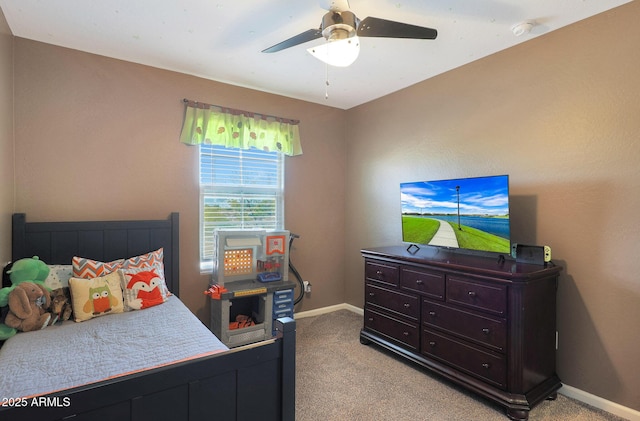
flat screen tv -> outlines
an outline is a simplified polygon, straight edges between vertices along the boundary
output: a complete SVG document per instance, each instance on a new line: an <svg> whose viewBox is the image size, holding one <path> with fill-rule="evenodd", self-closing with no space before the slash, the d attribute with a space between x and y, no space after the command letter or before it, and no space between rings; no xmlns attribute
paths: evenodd
<svg viewBox="0 0 640 421"><path fill-rule="evenodd" d="M419 245L427 245L485 252L510 254L509 183L508 175L491 176L445 180L402 183L400 187L402 216L402 232L403 242Z"/></svg>

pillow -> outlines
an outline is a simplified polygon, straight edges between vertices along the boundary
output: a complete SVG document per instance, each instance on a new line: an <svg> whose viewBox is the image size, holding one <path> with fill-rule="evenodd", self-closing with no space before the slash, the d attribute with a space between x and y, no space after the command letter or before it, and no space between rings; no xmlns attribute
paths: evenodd
<svg viewBox="0 0 640 421"><path fill-rule="evenodd" d="M163 248L158 249L158 250L151 252L138 256L132 257L126 260L122 264L121 268L138 268L156 265L158 265L164 270L163 259Z"/></svg>
<svg viewBox="0 0 640 421"><path fill-rule="evenodd" d="M113 272L121 268L136 268L158 264L163 267L163 247L157 250L138 256L132 257L128 259L119 259L107 263L85 258L74 256L72 259L73 271L74 277L81 278L92 278L105 275Z"/></svg>
<svg viewBox="0 0 640 421"><path fill-rule="evenodd" d="M123 275L122 280L122 286L124 301L124 311L138 310L143 309L164 303L170 294L167 288L164 276L164 271L162 265L158 264L154 264L146 267L120 269Z"/></svg>
<svg viewBox="0 0 640 421"><path fill-rule="evenodd" d="M48 265L50 271L48 277L44 281L44 285L51 290L70 286L69 285L69 280L73 275L73 270L72 265Z"/></svg>
<svg viewBox="0 0 640 421"><path fill-rule="evenodd" d="M123 276L122 272L117 271L105 276L88 279L77 278L73 277L69 279L69 284L71 293L74 318L76 322L85 321L95 317L111 314L122 313L124 308L123 300L123 296L121 288Z"/></svg>
<svg viewBox="0 0 640 421"><path fill-rule="evenodd" d="M87 279L99 277L114 272L124 263L124 259L115 260L111 262L106 263L90 259L75 256L72 258L73 274L74 277Z"/></svg>

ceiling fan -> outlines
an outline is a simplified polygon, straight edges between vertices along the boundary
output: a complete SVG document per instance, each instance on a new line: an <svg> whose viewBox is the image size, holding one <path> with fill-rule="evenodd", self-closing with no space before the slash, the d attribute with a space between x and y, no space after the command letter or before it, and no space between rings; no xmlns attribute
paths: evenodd
<svg viewBox="0 0 640 421"><path fill-rule="evenodd" d="M359 50L359 37L407 38L414 39L435 39L437 35L437 30L429 28L372 17L360 20L350 9L348 0L336 0L334 1L321 1L321 6L328 11L323 17L320 28L316 29L310 29L272 46L262 51L264 53L273 53L323 37L327 40L326 44L316 47L309 48L308 51L317 58L329 64L337 66L347 66L356 60Z"/></svg>

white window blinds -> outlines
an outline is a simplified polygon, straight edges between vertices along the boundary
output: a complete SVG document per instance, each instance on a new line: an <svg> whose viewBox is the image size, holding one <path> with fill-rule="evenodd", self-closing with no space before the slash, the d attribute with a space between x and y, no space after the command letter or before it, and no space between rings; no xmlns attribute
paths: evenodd
<svg viewBox="0 0 640 421"><path fill-rule="evenodd" d="M284 161L283 154L275 152L267 152L256 149L244 149L226 148L222 146L200 144L200 151L200 248L201 260L204 268L213 255L213 233L216 228L235 229L255 228L272 229L283 229L284 223Z"/></svg>

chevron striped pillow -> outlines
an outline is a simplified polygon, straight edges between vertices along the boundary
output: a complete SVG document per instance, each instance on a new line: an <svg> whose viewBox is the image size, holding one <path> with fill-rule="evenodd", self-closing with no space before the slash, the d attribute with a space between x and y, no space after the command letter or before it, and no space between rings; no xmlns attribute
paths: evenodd
<svg viewBox="0 0 640 421"><path fill-rule="evenodd" d="M129 269L140 268L149 266L160 265L164 270L163 259L163 248L138 256L132 257L124 261L122 265L122 269Z"/></svg>
<svg viewBox="0 0 640 421"><path fill-rule="evenodd" d="M109 262L102 262L91 259L74 256L72 259L73 273L73 277L88 279L106 275L122 268L139 268L148 266L159 265L164 269L163 260L163 248L151 252L126 259L120 259Z"/></svg>
<svg viewBox="0 0 640 421"><path fill-rule="evenodd" d="M103 276L112 273L122 266L124 259L120 259L107 263L85 258L74 256L72 259L73 273L73 277L77 278L90 279Z"/></svg>

